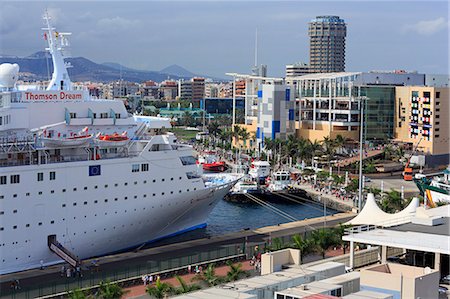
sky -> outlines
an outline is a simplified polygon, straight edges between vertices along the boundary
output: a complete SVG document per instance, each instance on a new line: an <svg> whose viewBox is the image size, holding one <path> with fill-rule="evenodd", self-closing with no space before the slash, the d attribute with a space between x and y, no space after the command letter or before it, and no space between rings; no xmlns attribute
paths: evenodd
<svg viewBox="0 0 450 299"><path fill-rule="evenodd" d="M144 70L160 70L169 65L177 64L195 73L225 78L225 72L249 73L255 61L255 32L258 31L258 63L268 65L268 76L284 76L286 64L309 61L308 21L319 15L338 15L347 22L346 59L346 71L394 70L398 69L415 70L424 73L449 74L449 5L447 1L423 1L313 1L137 1L72 1L46 2L0 1L0 54L26 56L44 49L45 43L42 37L42 14L46 8L52 17L54 25L59 32L71 32L71 56L76 57L82 56L98 63L115 62L128 67Z"/></svg>

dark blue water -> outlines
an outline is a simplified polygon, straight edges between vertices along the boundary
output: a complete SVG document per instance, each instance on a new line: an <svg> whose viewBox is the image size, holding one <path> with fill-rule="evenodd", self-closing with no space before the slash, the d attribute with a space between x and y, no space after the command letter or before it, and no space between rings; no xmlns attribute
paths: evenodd
<svg viewBox="0 0 450 299"><path fill-rule="evenodd" d="M216 236L239 231L246 229L254 229L289 222L291 221L255 203L238 203L226 201L222 199L212 211L207 220L207 227L202 229L198 229L152 243L148 246L158 246L190 240ZM298 220L320 217L324 215L323 207L319 205L286 203L281 202L279 203L270 202L270 204L282 211L289 214ZM335 214L337 211L327 209L327 215Z"/></svg>
<svg viewBox="0 0 450 299"><path fill-rule="evenodd" d="M246 228L252 229L289 222L290 221L275 213L257 204L251 203L237 203L221 200L213 210L209 216L207 222L208 225L204 232L210 236L214 236L242 230ZM323 207L316 205L308 205L288 203L276 203L270 202L271 205L299 220L323 216L324 212ZM336 213L336 211L327 209L327 216Z"/></svg>

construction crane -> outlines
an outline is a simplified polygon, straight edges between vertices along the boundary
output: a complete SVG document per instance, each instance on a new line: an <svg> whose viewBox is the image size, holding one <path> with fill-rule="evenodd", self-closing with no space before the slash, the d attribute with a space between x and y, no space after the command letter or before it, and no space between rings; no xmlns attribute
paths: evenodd
<svg viewBox="0 0 450 299"><path fill-rule="evenodd" d="M413 171L412 167L409 166L410 164L411 159L415 154L417 151L419 145L422 140L422 138L420 138L414 149L405 166L403 174L403 177L405 181L412 181L413 179Z"/></svg>

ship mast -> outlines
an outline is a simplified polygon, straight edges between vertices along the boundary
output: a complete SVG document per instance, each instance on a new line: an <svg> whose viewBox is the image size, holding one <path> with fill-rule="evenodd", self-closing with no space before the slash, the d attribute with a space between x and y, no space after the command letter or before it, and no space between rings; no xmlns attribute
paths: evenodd
<svg viewBox="0 0 450 299"><path fill-rule="evenodd" d="M67 70L67 68L71 65L64 62L65 53L64 55L64 49L69 45L66 36L72 35L69 33L59 33L51 26L50 21L50 17L46 11L43 17L46 27L41 29L44 30L44 38L47 40L49 47L45 49L48 50L52 56L53 66L53 71L52 78L46 90L71 90L72 86Z"/></svg>

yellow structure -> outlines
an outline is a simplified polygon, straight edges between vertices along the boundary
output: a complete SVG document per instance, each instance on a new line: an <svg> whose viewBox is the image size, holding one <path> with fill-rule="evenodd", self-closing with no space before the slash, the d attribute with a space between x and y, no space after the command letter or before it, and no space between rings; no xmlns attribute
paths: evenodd
<svg viewBox="0 0 450 299"><path fill-rule="evenodd" d="M449 120L449 113L450 99L449 88L430 87L418 86L402 86L396 88L396 98L394 122L394 137L396 141L411 143L416 144L421 140L417 150L425 154L436 156L449 154L449 129L450 125Z"/></svg>

